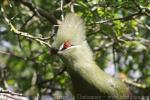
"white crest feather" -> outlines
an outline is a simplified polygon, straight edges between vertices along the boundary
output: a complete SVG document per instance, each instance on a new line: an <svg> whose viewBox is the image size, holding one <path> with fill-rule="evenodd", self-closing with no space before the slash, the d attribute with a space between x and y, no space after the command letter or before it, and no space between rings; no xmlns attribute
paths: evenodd
<svg viewBox="0 0 150 100"><path fill-rule="evenodd" d="M69 41L74 45L78 45L85 40L85 26L83 20L78 16L74 13L71 13L67 15L66 16L64 20L58 29L57 36L56 34L55 41L55 45L59 46L65 41Z"/></svg>

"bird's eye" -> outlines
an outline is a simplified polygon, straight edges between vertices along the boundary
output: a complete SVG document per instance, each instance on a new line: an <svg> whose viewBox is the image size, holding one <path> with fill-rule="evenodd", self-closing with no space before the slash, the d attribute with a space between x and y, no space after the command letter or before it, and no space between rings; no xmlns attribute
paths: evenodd
<svg viewBox="0 0 150 100"><path fill-rule="evenodd" d="M61 49L62 50L64 50L72 46L70 41L65 41L62 46Z"/></svg>

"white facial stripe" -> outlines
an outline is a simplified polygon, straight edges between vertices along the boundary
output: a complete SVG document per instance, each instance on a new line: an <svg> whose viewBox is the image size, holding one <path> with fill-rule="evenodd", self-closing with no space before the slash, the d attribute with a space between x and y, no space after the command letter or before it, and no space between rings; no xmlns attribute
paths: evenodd
<svg viewBox="0 0 150 100"><path fill-rule="evenodd" d="M75 45L77 46L72 46L65 49L65 50L68 49L79 47L81 47L81 45ZM60 46L59 51L62 51L63 47L64 47L64 43Z"/></svg>
<svg viewBox="0 0 150 100"><path fill-rule="evenodd" d="M81 47L81 45L75 45L77 46L72 46L67 49L69 49L79 47Z"/></svg>
<svg viewBox="0 0 150 100"><path fill-rule="evenodd" d="M61 51L63 49L64 45L64 43L60 46L59 51Z"/></svg>

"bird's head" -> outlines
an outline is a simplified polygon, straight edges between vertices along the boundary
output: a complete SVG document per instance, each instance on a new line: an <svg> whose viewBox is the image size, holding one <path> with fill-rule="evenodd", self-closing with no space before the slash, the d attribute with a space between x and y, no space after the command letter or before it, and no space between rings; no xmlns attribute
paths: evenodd
<svg viewBox="0 0 150 100"><path fill-rule="evenodd" d="M57 51L58 54L64 56L64 57L74 55L75 52L78 52L79 48L81 48L84 43L86 38L85 33L85 26L83 21L80 17L73 13L69 13L71 14L68 14L62 22L58 29L58 31L54 39L54 42L52 44L52 48Z"/></svg>

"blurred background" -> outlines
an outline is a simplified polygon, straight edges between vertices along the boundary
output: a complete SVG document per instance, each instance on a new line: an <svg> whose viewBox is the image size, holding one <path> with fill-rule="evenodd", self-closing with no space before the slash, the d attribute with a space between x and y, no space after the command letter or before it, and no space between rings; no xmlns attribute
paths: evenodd
<svg viewBox="0 0 150 100"><path fill-rule="evenodd" d="M138 85L132 84L127 83L130 88L132 93L137 96L145 96L145 98L150 98L150 30L150 0L0 0L0 6L4 8L4 12L9 20L14 26L17 30L22 31L28 33L34 37L39 37L39 39L47 43L51 44L58 27L57 25L61 22L64 16L73 8L76 13L83 18L86 24L87 39L94 54L95 59L98 65L105 71L109 74L113 76L117 77L123 80L132 80L132 82L138 83ZM71 92L72 91L70 79L66 71L66 67L58 56L51 55L49 52L50 48L43 44L38 43L36 39L30 38L24 36L18 35L10 30L9 24L5 20L2 11L0 11L0 88L11 91L21 93L31 100L37 99L48 100L58 100L62 99L67 100L72 100L73 98Z"/></svg>

